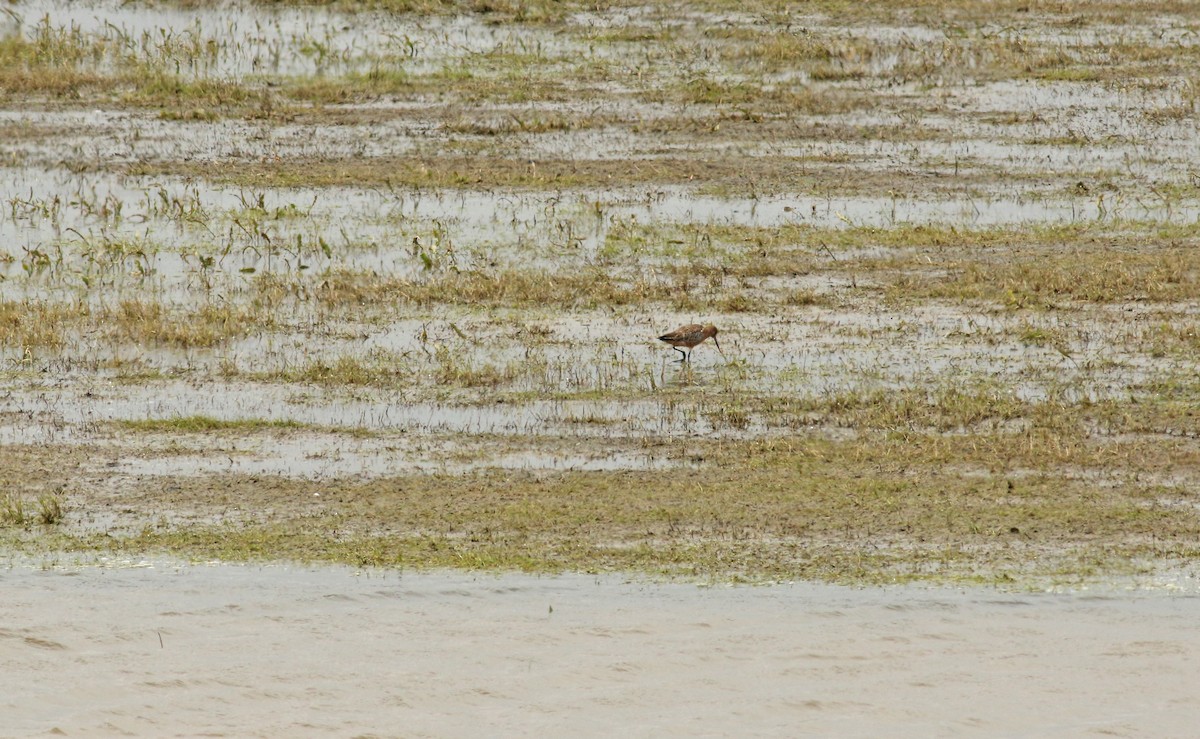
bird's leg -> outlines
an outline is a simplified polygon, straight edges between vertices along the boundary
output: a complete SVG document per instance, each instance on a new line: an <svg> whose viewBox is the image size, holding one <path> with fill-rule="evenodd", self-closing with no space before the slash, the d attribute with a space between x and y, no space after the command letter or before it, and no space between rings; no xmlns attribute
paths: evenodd
<svg viewBox="0 0 1200 739"><path fill-rule="evenodd" d="M678 347L673 347L673 349L681 353L681 359L675 361L681 363L687 361L687 354L683 350Z"/></svg>

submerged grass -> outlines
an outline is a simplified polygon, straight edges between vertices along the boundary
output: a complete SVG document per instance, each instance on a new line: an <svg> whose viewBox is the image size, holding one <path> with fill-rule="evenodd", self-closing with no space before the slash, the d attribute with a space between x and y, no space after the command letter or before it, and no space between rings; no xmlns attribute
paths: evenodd
<svg viewBox="0 0 1200 739"><path fill-rule="evenodd" d="M633 304L670 297L667 286L641 280L622 281L608 271L590 270L580 273L553 273L537 271L504 270L491 273L476 271L448 272L425 280L385 277L370 273L335 270L324 276L317 297L325 307L345 309L358 306L394 304L400 302L422 305L439 304L459 304L473 306L565 306L582 308L600 305L613 306Z"/></svg>
<svg viewBox="0 0 1200 739"><path fill-rule="evenodd" d="M0 91L12 96L49 96L64 100L84 100L98 96L116 98L129 105L154 107L176 105L226 106L245 103L254 90L238 81L181 74L180 69L211 63L222 42L201 37L191 29L138 38L127 31L110 24L101 32L89 33L76 26L55 25L47 15L24 33L7 34L0 41Z"/></svg>
<svg viewBox="0 0 1200 739"><path fill-rule="evenodd" d="M116 421L117 426L130 431L160 433L201 433L227 431L250 432L266 430L308 428L304 423L289 419L220 419L203 415L194 415L157 419L128 419Z"/></svg>
<svg viewBox="0 0 1200 739"><path fill-rule="evenodd" d="M0 301L0 347L11 347L21 349L38 348L59 349L66 345L68 338L67 330L69 323L89 315L91 310L84 304L65 304L26 299Z"/></svg>
<svg viewBox="0 0 1200 739"><path fill-rule="evenodd" d="M171 310L161 302L127 298L106 313L107 334L115 341L122 341L140 345L160 345L180 349L211 348L245 335L252 328L264 328L272 322L269 317L264 321L253 318L246 307L209 303L196 310Z"/></svg>
<svg viewBox="0 0 1200 739"><path fill-rule="evenodd" d="M43 23L0 41L0 93L15 104L159 109L166 137L227 115L258 119L226 155L177 160L145 155L139 116L97 155L55 146L61 133L35 119L6 127L14 156L42 157L47 167L218 182L244 207L220 216L200 193L172 199L165 186L125 210L81 185L59 199L12 198L7 212L27 248L1 256L0 344L17 383L3 425L70 434L70 443L3 447L0 543L244 559L299 559L385 566L552 570L623 569L709 579L984 580L1129 571L1135 560L1197 557L1200 416L1196 363L1197 226L1177 214L1194 207L1196 188L1175 158L1131 160L1129 140L1167 149L1194 118L1200 54L1176 34L1189 28L1191 4L945 0L928 5L820 1L804 6L803 29L786 3L706 0L685 9L625 2L379 0L365 5L387 13L470 14L488 24L554 24L527 37L484 29L492 48L437 51L436 21L385 51L353 52L311 76L218 74L233 46L196 30L153 44L114 27L93 34ZM153 382L179 374L222 390L232 378L290 385L297 396L452 401L467 409L537 400L613 403L569 416L570 433L530 426L507 441L517 453L573 449L585 439L636 446L684 466L667 472L487 472L310 480L230 475L132 478L101 463L166 436L215 455L222 440L269 442L290 430L331 431L290 421L189 415L98 424L66 423L54 400L92 382ZM1068 224L905 223L896 216L903 199L971 198L1054 198L1088 213ZM355 226L397 228L409 243L416 211L433 206L438 244L453 228L456 191L499 193L493 226L515 249L466 236L438 251L361 244ZM737 353L678 373L642 352L671 322L718 320ZM631 216L667 188L752 203L749 227L719 212L689 214L694 223L642 222ZM345 218L333 190L296 195L289 187L388 191L395 211L378 220ZM1124 164L1113 172L1019 160L1033 146ZM983 363L993 345L1011 352L990 380L974 382L952 366L960 351ZM869 366L913 338L945 355L898 368ZM994 111L976 100L1002 79L1037 109ZM838 211L837 195L883 202L873 228ZM759 195L775 192L815 204L766 216ZM1013 148L1015 166L963 154L992 144ZM647 430L655 414L688 419L688 434ZM578 190L602 192L571 214L559 202ZM86 521L96 510L118 521L100 533ZM1134 135L1101 136L1112 115ZM124 237L135 221L163 241ZM608 344L593 341L602 326L626 332ZM170 274L172 258L185 249L186 275ZM1138 33L1108 39L1114 20ZM416 440L417 456L450 453ZM844 369L816 354L847 352ZM1131 222L1118 212L1165 213Z"/></svg>
<svg viewBox="0 0 1200 739"><path fill-rule="evenodd" d="M231 159L206 162L146 159L134 162L99 162L92 165L136 176L172 176L198 178L248 188L367 187L490 191L496 189L528 191L552 191L594 188L602 189L652 185L694 186L700 193L728 197L751 197L760 195L790 193L827 197L834 195L959 194L965 189L992 187L999 170L982 166L955 170L953 165L915 174L899 183L893 175L863 167L845 167L814 157L799 155L752 157L726 151L710 151L703 157L668 154L634 154L621 158L572 158L559 155L531 156L505 149L485 157L477 150L490 148L487 141L467 147L467 154L455 152L456 141L448 141L437 152L345 158ZM1014 183L1025 182L1032 187L1044 182L1044 173L1009 169L1002 174Z"/></svg>
<svg viewBox="0 0 1200 739"><path fill-rule="evenodd" d="M805 437L783 441L693 445L691 456L703 458L705 467L694 476L635 472L479 473L463 476L419 475L369 480L306 481L282 478L175 478L167 488L157 483L134 495L127 529L96 538L84 530L8 537L10 544L246 560L283 558L368 565L545 571L620 569L706 579L817 579L857 583L915 579L1003 581L1055 574L1085 576L1129 566L1132 557L1189 556L1200 527L1192 486L1145 478L1155 463L1139 459L1141 442L1095 442L1092 469L1074 468L1077 458L1047 459L1029 469L1029 457L993 456L1007 444L1030 443L1000 435L957 437L923 434L842 441ZM193 523L155 524L162 495L196 512ZM229 511L231 503L243 511L272 511L267 521L206 523L207 512ZM1195 473L1198 456L1194 441L1177 441L1186 452L1182 469Z"/></svg>
<svg viewBox="0 0 1200 739"><path fill-rule="evenodd" d="M109 53L109 46L101 39L85 34L78 29L56 28L44 22L35 28L30 39L18 34L6 34L0 41L0 90L7 94L47 93L54 95L76 94L87 89L111 86L110 79L98 67Z"/></svg>
<svg viewBox="0 0 1200 739"><path fill-rule="evenodd" d="M61 523L65 518L64 501L60 492L38 494L36 501L36 511L22 495L9 493L0 499L0 527L27 527L32 524L51 526Z"/></svg>
<svg viewBox="0 0 1200 739"><path fill-rule="evenodd" d="M384 186L420 188L481 189L499 188L552 190L562 188L608 187L652 183L690 183L699 180L733 180L754 175L766 182L785 179L802 182L806 166L804 160L781 158L774 161L769 172L756 163L752 170L743 159L726 158L703 161L679 156L624 160L459 156L440 154L427 156L379 157L341 161L327 159L216 163L164 162L145 161L131 164L124 170L131 175L160 175L201 176L221 182L256 188L277 187Z"/></svg>
<svg viewBox="0 0 1200 739"><path fill-rule="evenodd" d="M251 331L270 328L275 322L273 317L243 305L208 303L199 307L170 306L152 298L126 298L110 306L93 306L83 301L63 302L58 300L26 298L0 301L0 348L64 350L76 343L81 333L103 334L114 346L129 345L138 347L159 346L184 350L213 348L245 335Z"/></svg>
<svg viewBox="0 0 1200 739"><path fill-rule="evenodd" d="M546 105L547 111L517 116L518 126L459 121L447 131L486 136L561 132L567 119L553 109L565 104L590 108L597 97L696 109L717 118L698 127L716 133L723 118L770 124L802 114L823 118L856 111L923 118L934 95L879 94L900 82L936 89L956 84L1022 79L1079 84L1152 84L1195 77L1200 57L1194 45L1141 35L1104 40L1024 31L1030 17L1071 29L1113 18L1114 6L1084 1L1062 5L1006 3L1000 8L974 0L938 3L917 9L893 2L864 7L835 0L806 4L804 31L797 30L791 10L775 0L761 0L748 6L716 0L700 3L695 12L742 13L759 19L752 25L697 20L670 8L624 17L636 3L539 0L376 0L360 5L339 0L313 3L341 10L362 5L394 15L463 15L486 25L527 25L537 40L499 43L481 50L467 46L444 57L427 55L437 31L425 28L367 49L342 49L304 33L282 42L269 54L312 63L313 74L292 76L256 72L231 74L223 70L245 68L244 50L219 30L207 32L197 26L138 34L110 23L94 32L54 24L48 17L0 41L0 92L26 98L54 97L59 104L111 104L159 110L167 120L211 120L228 115L283 122L300 115L326 115L321 109L383 99L466 105L475 116L483 106ZM1121 3L1122 25L1156 28L1173 15L1185 27L1187 3L1156 2L1143 4ZM927 27L928 38L866 32L857 24ZM637 115L601 116L633 131L658 125ZM471 171L442 167L451 182L476 182ZM1195 111L1172 101L1167 118L1188 118ZM509 174L514 187L536 186L547 181ZM596 178L576 182L559 171L558 186L592 186ZM409 174L429 186L456 186ZM991 24L1003 31L965 29ZM553 41L539 40L548 30L552 25ZM1085 8L1072 16L1064 7ZM920 126L906 126L912 138Z"/></svg>
<svg viewBox="0 0 1200 739"><path fill-rule="evenodd" d="M1039 308L1066 307L1089 304L1140 301L1171 302L1191 299L1196 294L1200 275L1200 254L1194 246L1167 245L1135 252L1104 247L1033 254L1015 251L991 259L949 262L950 276L930 280L918 277L899 280L892 289L893 296L947 298L994 301L1015 308Z"/></svg>

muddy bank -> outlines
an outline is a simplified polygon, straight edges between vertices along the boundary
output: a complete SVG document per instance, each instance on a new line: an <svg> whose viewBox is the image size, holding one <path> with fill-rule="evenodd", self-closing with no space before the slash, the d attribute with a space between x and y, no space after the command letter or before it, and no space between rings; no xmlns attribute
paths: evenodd
<svg viewBox="0 0 1200 739"><path fill-rule="evenodd" d="M1200 716L1200 638L1194 580L1184 576L1139 590L1028 594L919 588L855 589L813 585L707 589L578 576L533 578L266 567L194 566L139 562L134 567L37 570L24 565L0 572L5 590L0 656L8 667L0 678L5 735L189 734L271 736L290 732L468 737L485 724L495 736L569 732L574 735L817 735L872 736L884 729L897 736L1020 735L1190 736Z"/></svg>

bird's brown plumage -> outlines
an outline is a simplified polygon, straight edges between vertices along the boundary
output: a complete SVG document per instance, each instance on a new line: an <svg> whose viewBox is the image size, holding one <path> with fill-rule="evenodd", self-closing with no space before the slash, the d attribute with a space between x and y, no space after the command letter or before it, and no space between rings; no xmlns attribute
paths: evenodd
<svg viewBox="0 0 1200 739"><path fill-rule="evenodd" d="M676 329L659 337L660 340L673 346L685 356L680 361L686 361L690 356L690 352L685 352L679 347L685 347L691 350L708 338L712 338L720 352L720 346L716 339L718 330L714 325L689 324Z"/></svg>

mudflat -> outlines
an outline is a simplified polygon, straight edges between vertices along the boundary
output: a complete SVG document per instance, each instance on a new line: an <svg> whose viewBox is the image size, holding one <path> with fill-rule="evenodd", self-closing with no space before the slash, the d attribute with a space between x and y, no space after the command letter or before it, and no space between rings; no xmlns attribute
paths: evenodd
<svg viewBox="0 0 1200 739"><path fill-rule="evenodd" d="M300 732L371 736L512 736L565 732L574 735L877 736L882 727L895 736L1191 736L1200 717L1200 605L1192 577L1127 591L1116 587L1066 593L1014 593L914 586L862 588L814 584L708 588L590 576L477 575L277 566L185 565L160 561L60 570L18 566L2 571L0 697L4 736L155 735L270 736Z"/></svg>

